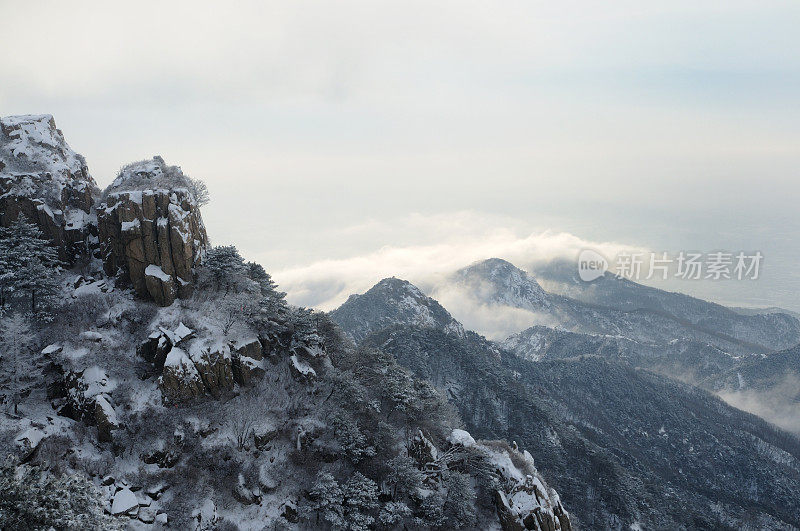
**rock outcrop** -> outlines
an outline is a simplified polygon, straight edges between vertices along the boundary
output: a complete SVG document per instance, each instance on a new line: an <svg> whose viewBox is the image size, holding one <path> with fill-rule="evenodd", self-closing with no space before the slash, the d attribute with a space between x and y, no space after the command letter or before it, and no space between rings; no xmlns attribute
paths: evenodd
<svg viewBox="0 0 800 531"><path fill-rule="evenodd" d="M89 172L84 158L69 147L51 115L24 115L0 118L0 225L8 227L22 214L35 223L45 235L58 247L60 260L71 263L81 253L93 248L98 243L93 205L100 192Z"/></svg>
<svg viewBox="0 0 800 531"><path fill-rule="evenodd" d="M194 268L209 243L198 206L189 188L191 183L176 166L167 166L159 156L153 159L126 166L111 186L97 209L100 246L106 273L112 276L122 272L140 297L150 298L160 305L167 306L173 303L176 297L182 298L191 295Z"/></svg>
<svg viewBox="0 0 800 531"><path fill-rule="evenodd" d="M515 443L510 448L504 441L486 441L476 442L468 432L458 429L454 429L447 441L454 447L460 447L482 455L491 463L498 478L498 487L495 491L495 504L501 528L505 531L522 531L526 530L549 531L571 531L572 525L568 512L564 508L556 491L548 486L544 479L535 467L533 458L527 451L519 452Z"/></svg>
<svg viewBox="0 0 800 531"><path fill-rule="evenodd" d="M150 335L137 349L138 355L154 365L156 369L161 370L159 385L165 402L170 403L184 402L206 395L219 398L233 390L235 385L248 386L257 378L264 375L266 362L261 342L255 337L232 342L221 341L207 337L195 338L195 332L181 323L173 330L161 327Z"/></svg>

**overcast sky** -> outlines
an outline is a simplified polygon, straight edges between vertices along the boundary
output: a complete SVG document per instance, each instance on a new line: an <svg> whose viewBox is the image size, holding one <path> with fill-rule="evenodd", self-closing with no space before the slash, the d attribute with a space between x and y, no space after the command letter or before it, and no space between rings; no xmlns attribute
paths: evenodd
<svg viewBox="0 0 800 531"><path fill-rule="evenodd" d="M213 200L203 213L213 243L233 243L276 275L297 303L330 305L390 274L418 281L488 254L504 254L524 267L549 254L571 253L583 246L664 250L761 250L765 256L763 277L755 282L685 282L665 286L731 304L779 305L800 311L800 244L797 237L800 226L800 5L797 1L541 2L325 1L249 2L25 2L0 0L0 114L51 113L73 148L84 155L100 187L108 185L121 164L158 154L208 183Z"/></svg>

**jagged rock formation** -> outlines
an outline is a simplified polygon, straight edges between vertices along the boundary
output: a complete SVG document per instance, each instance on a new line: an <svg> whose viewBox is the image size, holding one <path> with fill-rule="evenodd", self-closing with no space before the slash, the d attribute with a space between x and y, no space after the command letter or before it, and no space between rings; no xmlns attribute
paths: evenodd
<svg viewBox="0 0 800 531"><path fill-rule="evenodd" d="M92 208L99 191L89 172L84 158L69 147L51 115L24 115L0 118L0 225L8 227L22 214L38 225L47 238L51 239L58 248L60 259L71 263L78 253L85 251L96 243L96 229Z"/></svg>
<svg viewBox="0 0 800 531"><path fill-rule="evenodd" d="M504 531L538 530L543 531L571 531L572 525L569 514L564 508L556 491L548 486L544 478L535 467L533 458L529 452L510 447L504 441L484 441L478 442L465 430L455 429L448 438L451 448L464 448L483 454L493 466L498 477L502 479L494 493L496 507L499 521Z"/></svg>
<svg viewBox="0 0 800 531"><path fill-rule="evenodd" d="M207 395L218 398L230 392L237 385L247 387L266 373L267 363L266 356L278 341L251 337L228 342L209 337L195 337L195 332L181 324L174 330L162 328L151 334L137 349L138 355L154 365L160 371L159 386L165 403L174 404L186 402ZM291 348L290 369L298 381L310 381L316 372L312 365L320 362L316 359L326 357L324 348L312 339L311 343Z"/></svg>
<svg viewBox="0 0 800 531"><path fill-rule="evenodd" d="M176 166L167 166L159 156L152 159L125 166L107 192L98 209L98 225L101 250L106 274L113 275L123 272L139 296L153 299L158 305L169 306L177 297L185 298L192 292L193 268L208 245L208 239L198 206L188 187L188 181Z"/></svg>

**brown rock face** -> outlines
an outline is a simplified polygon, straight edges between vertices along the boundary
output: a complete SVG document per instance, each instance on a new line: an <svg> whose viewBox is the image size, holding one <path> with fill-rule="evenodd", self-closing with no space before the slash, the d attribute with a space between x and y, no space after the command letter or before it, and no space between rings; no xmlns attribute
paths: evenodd
<svg viewBox="0 0 800 531"><path fill-rule="evenodd" d="M204 392L204 386L200 375L191 359L181 348L173 347L166 359L162 375L159 380L159 386L162 392L163 398L166 403L178 403L202 396Z"/></svg>
<svg viewBox="0 0 800 531"><path fill-rule="evenodd" d="M8 227L22 214L39 227L48 239L52 240L58 249L60 260L72 263L78 255L91 249L96 243L96 228L92 209L95 199L99 194L95 181L90 175L84 159L70 148L51 115L27 115L0 118L0 225Z"/></svg>
<svg viewBox="0 0 800 531"><path fill-rule="evenodd" d="M105 271L109 276L123 271L139 297L150 298L160 305L167 306L173 303L176 297L186 297L191 295L193 268L208 245L208 238L199 212L188 190L179 188L113 192L98 206L98 230Z"/></svg>

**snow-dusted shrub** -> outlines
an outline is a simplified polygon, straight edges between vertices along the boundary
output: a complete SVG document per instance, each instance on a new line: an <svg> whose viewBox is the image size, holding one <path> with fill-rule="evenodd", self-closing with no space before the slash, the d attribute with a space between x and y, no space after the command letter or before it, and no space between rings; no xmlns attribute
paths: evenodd
<svg viewBox="0 0 800 531"><path fill-rule="evenodd" d="M59 529L69 530L102 529L107 530L122 529L121 523L104 514L104 505L100 494L86 477L80 474L66 474L54 475L46 473L37 467L19 466L8 460L0 470L0 529L25 529L36 530Z"/></svg>

